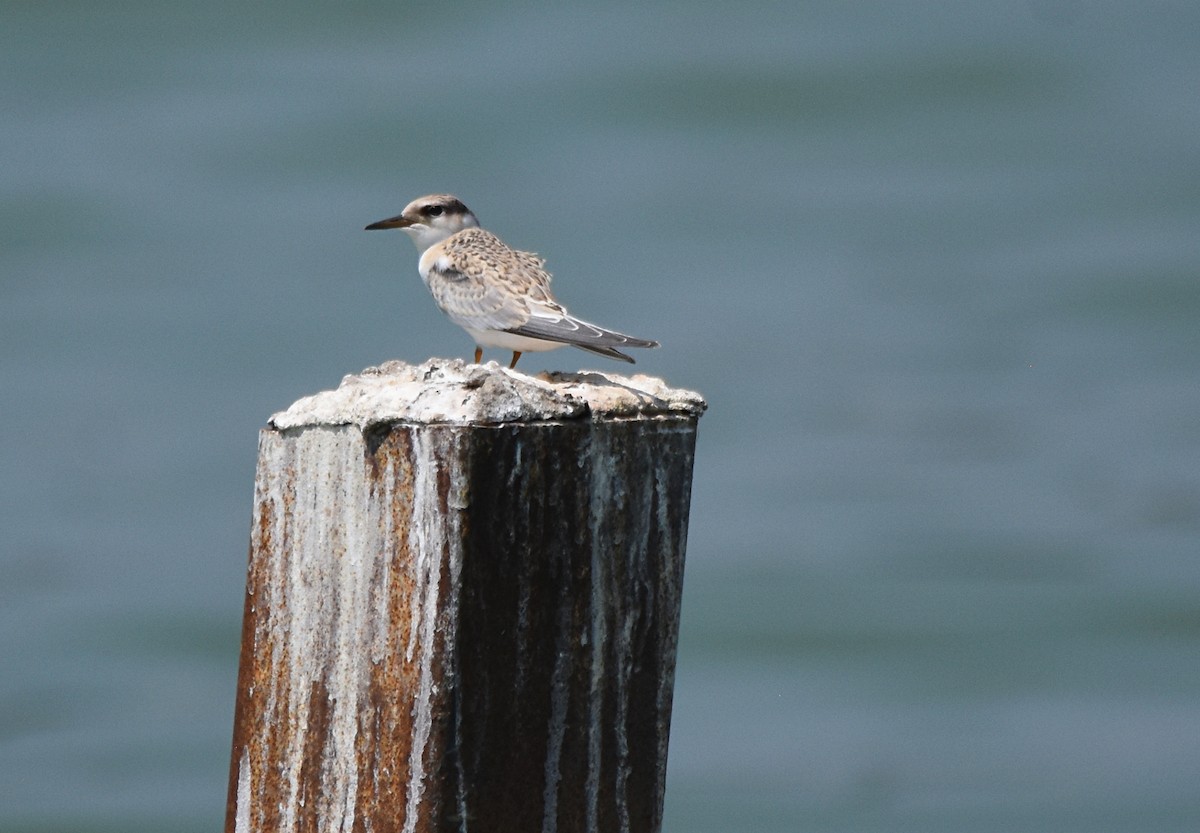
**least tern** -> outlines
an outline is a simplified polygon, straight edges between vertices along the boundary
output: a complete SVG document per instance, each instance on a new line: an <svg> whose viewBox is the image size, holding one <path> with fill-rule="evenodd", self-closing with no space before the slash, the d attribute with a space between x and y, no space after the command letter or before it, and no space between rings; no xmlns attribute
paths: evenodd
<svg viewBox="0 0 1200 833"><path fill-rule="evenodd" d="M484 347L497 347L512 351L511 369L524 352L545 351L569 345L604 356L633 363L634 359L616 348L621 347L651 348L659 346L656 341L634 338L573 317L550 292L551 275L538 255L513 249L494 234L481 228L475 215L457 198L447 194L434 194L411 201L400 215L367 225L365 230L402 229L414 242L419 254L419 273L440 309L475 340L475 363L480 363Z"/></svg>

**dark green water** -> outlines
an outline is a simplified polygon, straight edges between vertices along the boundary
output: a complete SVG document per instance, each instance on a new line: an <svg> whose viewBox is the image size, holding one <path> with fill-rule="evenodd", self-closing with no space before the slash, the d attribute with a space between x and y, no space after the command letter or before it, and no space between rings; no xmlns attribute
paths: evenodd
<svg viewBox="0 0 1200 833"><path fill-rule="evenodd" d="M0 4L0 831L211 831L223 818L256 435L269 413L381 360L470 355L470 340L438 314L419 281L408 240L361 231L423 192L454 191L510 243L546 255L560 296L578 314L664 343L637 368L707 394L712 408L701 424L665 826L667 833L1200 831L1200 19L1196 3L1194 2L841 3L467 4ZM528 357L528 369L594 367L602 360L564 351Z"/></svg>

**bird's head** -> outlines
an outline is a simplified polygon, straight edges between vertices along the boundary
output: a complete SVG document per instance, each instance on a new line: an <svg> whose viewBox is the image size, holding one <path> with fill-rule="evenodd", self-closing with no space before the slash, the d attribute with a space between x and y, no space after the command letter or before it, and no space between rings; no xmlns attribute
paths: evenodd
<svg viewBox="0 0 1200 833"><path fill-rule="evenodd" d="M479 225L477 218L458 198L448 194L436 194L421 197L409 203L399 215L370 224L365 230L402 229L411 237L421 253L433 245L442 241L461 230Z"/></svg>

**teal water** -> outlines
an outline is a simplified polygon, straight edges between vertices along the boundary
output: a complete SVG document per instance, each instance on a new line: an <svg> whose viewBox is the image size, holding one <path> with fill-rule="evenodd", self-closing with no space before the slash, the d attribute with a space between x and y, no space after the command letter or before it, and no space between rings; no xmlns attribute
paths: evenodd
<svg viewBox="0 0 1200 833"><path fill-rule="evenodd" d="M0 831L214 831L223 818L256 435L270 413L381 360L470 355L471 343L432 308L405 238L361 232L423 192L454 191L508 242L546 255L560 295L578 314L664 343L637 368L706 394L712 407L701 423L665 822L668 833L820 831L1191 831L1200 829L1200 345L1200 7L1190 3L1033 2L902 3L438 4L0 4ZM565 351L528 357L528 369L596 367L600 359Z"/></svg>

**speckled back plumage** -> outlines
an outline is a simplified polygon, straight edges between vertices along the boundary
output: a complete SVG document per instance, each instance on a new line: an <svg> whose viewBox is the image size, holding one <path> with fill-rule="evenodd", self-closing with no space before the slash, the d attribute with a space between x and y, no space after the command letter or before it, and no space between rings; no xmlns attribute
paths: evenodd
<svg viewBox="0 0 1200 833"><path fill-rule="evenodd" d="M480 228L469 228L458 232L426 252L422 260L429 265L425 280L439 307L459 325L479 329L512 330L525 324L537 313L559 317L567 313L551 294L549 288L552 277L541 258L533 253L512 249L493 233Z"/></svg>

